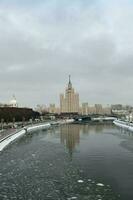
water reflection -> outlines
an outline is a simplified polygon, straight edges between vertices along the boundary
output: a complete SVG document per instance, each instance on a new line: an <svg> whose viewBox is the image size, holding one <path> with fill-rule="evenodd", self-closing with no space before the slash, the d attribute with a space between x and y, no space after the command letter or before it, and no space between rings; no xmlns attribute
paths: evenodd
<svg viewBox="0 0 133 200"><path fill-rule="evenodd" d="M73 153L76 149L80 143L80 139L81 135L88 135L92 133L102 133L108 129L113 127L113 125L95 125L81 124L83 125L75 124L68 124L60 127L59 131L60 135L60 139L61 143L62 144L67 148L70 156L72 158Z"/></svg>
<svg viewBox="0 0 133 200"><path fill-rule="evenodd" d="M81 127L76 125L70 124L69 125L61 126L60 131L60 137L61 143L65 145L69 152L70 156L72 156L74 150L79 143L80 141L80 135Z"/></svg>
<svg viewBox="0 0 133 200"><path fill-rule="evenodd" d="M125 130L120 128L116 129L119 131L116 132L111 134L113 135L118 137L119 138L123 140L120 142L120 146L131 152L133 152L133 132L129 131L130 130Z"/></svg>
<svg viewBox="0 0 133 200"><path fill-rule="evenodd" d="M0 199L4 200L13 199L19 200L28 199L37 200L35 199L66 200L76 199L79 200L88 200L86 199L96 200L100 199L105 200L131 200L133 197L132 187L133 183L133 175L132 171L133 165L133 161L132 152L125 150L125 148L133 146L132 142L133 134L126 132L122 132L114 126L107 125L69 124L57 127L53 127L49 130L45 131L35 131L23 137L0 154ZM70 160L67 153L74 158ZM64 146L66 147L67 151L64 151ZM120 193L122 197L118 197ZM123 141L122 145L119 144Z"/></svg>

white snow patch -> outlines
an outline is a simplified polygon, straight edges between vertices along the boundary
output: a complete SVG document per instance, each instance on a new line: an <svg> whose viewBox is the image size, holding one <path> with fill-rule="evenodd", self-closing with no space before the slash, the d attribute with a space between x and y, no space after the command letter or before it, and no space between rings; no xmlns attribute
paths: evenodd
<svg viewBox="0 0 133 200"><path fill-rule="evenodd" d="M81 180L78 180L78 183L83 183L85 181Z"/></svg>
<svg viewBox="0 0 133 200"><path fill-rule="evenodd" d="M99 186L103 187L105 185L101 183L97 183L97 186Z"/></svg>
<svg viewBox="0 0 133 200"><path fill-rule="evenodd" d="M68 200L74 200L78 198L76 197L72 197L68 198Z"/></svg>

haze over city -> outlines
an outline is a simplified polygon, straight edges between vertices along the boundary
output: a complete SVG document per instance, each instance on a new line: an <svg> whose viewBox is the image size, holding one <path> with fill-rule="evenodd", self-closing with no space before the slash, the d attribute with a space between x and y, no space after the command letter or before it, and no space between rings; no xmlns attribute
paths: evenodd
<svg viewBox="0 0 133 200"><path fill-rule="evenodd" d="M14 93L20 104L31 106L36 106L36 104L45 104L54 103L59 104L59 94L63 92L68 82L68 75L71 74L72 78L72 82L76 90L80 95L80 101L83 102L109 104L115 103L132 104L133 94L131 94L133 82L132 76L133 70L132 64L133 60L132 53L133 55L133 27L132 23L133 15L133 2L130 0L113 0L107 1L103 0L87 1L80 0L76 1L60 0L33 1L29 0L24 1L12 0L5 0L0 2L0 72L1 82L0 87L1 93L0 98L0 102L8 102Z"/></svg>

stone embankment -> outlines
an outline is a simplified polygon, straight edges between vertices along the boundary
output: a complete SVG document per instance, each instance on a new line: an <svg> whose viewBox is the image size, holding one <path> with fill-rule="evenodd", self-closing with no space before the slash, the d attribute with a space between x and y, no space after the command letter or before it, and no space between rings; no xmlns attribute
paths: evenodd
<svg viewBox="0 0 133 200"><path fill-rule="evenodd" d="M131 131L133 132L133 123L128 122L119 120L115 120L113 123L117 126L121 128L126 130Z"/></svg>
<svg viewBox="0 0 133 200"><path fill-rule="evenodd" d="M9 131L1 132L0 135L0 151L1 151L7 146L15 140L32 131L39 129L47 129L51 127L52 125L56 125L63 124L71 123L75 120L71 119L67 119L69 120L62 120L54 122L50 122L41 124L37 124L29 126L26 126L21 129L17 130L13 129L7 130Z"/></svg>

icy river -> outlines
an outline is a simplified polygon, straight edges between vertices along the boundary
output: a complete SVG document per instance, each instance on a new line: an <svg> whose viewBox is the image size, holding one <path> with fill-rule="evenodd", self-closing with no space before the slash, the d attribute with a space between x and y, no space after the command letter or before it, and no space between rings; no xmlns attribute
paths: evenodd
<svg viewBox="0 0 133 200"><path fill-rule="evenodd" d="M67 125L62 125L58 127L53 127L48 130L38 130L24 136L10 145L0 153L0 200L78 200L133 200L133 133L123 131L112 125L89 125L69 124Z"/></svg>

